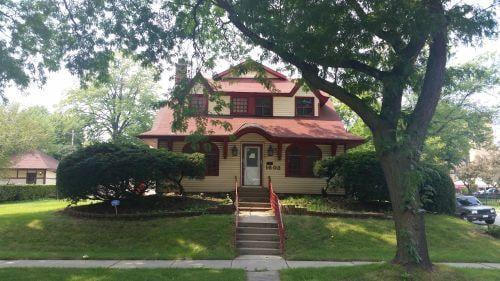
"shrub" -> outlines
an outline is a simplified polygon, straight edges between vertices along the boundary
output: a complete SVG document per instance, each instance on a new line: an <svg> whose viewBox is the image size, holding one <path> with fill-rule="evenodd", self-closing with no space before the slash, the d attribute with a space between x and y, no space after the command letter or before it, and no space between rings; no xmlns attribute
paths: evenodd
<svg viewBox="0 0 500 281"><path fill-rule="evenodd" d="M377 201L389 201L389 195L383 172L374 152L360 152L348 153L315 162L315 171L316 175L327 178L327 188L336 186L344 188L347 196L354 198L362 202Z"/></svg>
<svg viewBox="0 0 500 281"><path fill-rule="evenodd" d="M204 167L203 155L188 155L153 149L148 147L125 144L97 144L79 150L66 157L60 162L57 173L57 187L61 196L70 199L74 202L84 199L97 199L104 200L137 198L147 191L163 185L166 180L173 181L179 186L183 177L196 177L203 173Z"/></svg>
<svg viewBox="0 0 500 281"><path fill-rule="evenodd" d="M390 197L382 168L375 153L370 151L356 151L325 159L316 162L314 170L316 175L327 178L327 188L334 186L342 187L346 190L346 195L359 201L365 203L372 201L390 201ZM420 189L421 200L425 209L432 212L453 214L455 209L455 203L454 186L452 181L448 174L441 168L423 163L419 171Z"/></svg>
<svg viewBox="0 0 500 281"><path fill-rule="evenodd" d="M456 203L455 202L455 191L454 184L448 173L445 169L427 164L423 164L421 170L422 183L420 187L421 200L423 204L423 208L428 211L453 215L455 212Z"/></svg>
<svg viewBox="0 0 500 281"><path fill-rule="evenodd" d="M52 198L56 198L56 186L52 185L2 185L0 188L0 202L11 201L33 200L42 199Z"/></svg>
<svg viewBox="0 0 500 281"><path fill-rule="evenodd" d="M488 225L486 231L486 233L498 239L500 239L500 227L495 225Z"/></svg>

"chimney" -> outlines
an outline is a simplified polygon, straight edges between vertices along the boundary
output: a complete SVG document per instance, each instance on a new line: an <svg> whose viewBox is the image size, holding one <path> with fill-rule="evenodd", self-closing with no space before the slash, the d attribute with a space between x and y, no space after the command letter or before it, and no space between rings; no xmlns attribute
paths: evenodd
<svg viewBox="0 0 500 281"><path fill-rule="evenodd" d="M187 63L185 59L181 57L175 65L175 86L178 86L181 82L182 81L187 78Z"/></svg>

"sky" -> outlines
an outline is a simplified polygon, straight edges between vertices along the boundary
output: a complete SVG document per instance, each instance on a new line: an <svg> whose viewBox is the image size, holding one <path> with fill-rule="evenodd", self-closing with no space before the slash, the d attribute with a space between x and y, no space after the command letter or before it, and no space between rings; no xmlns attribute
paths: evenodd
<svg viewBox="0 0 500 281"><path fill-rule="evenodd" d="M15 87L7 88L5 92L10 103L17 103L23 108L34 106L43 106L52 111L56 110L57 105L68 91L79 87L79 78L71 75L66 69L48 74L47 83L43 85L32 85L22 91ZM500 38L494 38L496 39L486 40L479 46L465 46L463 45L453 46L451 50L454 55L448 64L460 64L471 60L478 56L482 55L495 53L500 56ZM487 106L500 106L500 86L487 93L483 93L473 96L473 100L479 104ZM172 67L167 67L167 70L162 73L159 83L163 92L165 92L172 87L172 81L173 71ZM500 116L497 116L493 126L495 137L495 143L500 144ZM229 62L220 62L212 73L207 73L208 76L224 70L230 66ZM492 2L489 0L476 0L473 2L482 5L487 5ZM497 19L500 23L500 15L497 15ZM462 1L466 3L471 1Z"/></svg>

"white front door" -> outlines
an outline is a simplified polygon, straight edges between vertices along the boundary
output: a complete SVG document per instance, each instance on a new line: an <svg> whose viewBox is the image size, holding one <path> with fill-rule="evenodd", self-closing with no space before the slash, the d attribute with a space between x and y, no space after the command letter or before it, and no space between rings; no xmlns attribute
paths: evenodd
<svg viewBox="0 0 500 281"><path fill-rule="evenodd" d="M260 151L261 147L259 146L244 146L243 172L244 180L243 184L250 186L261 186L261 162L260 155L261 155Z"/></svg>

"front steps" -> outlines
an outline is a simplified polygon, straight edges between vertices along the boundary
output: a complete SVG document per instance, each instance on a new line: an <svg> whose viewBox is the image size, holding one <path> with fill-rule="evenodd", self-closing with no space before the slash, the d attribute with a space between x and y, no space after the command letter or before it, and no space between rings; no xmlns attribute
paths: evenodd
<svg viewBox="0 0 500 281"><path fill-rule="evenodd" d="M239 208L240 212L238 218L238 227L236 231L236 244L239 255L281 255L277 224L275 220L274 215L269 202L269 195L267 189L259 187L241 187L239 190Z"/></svg>

